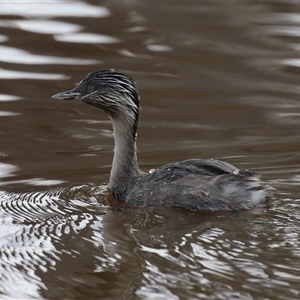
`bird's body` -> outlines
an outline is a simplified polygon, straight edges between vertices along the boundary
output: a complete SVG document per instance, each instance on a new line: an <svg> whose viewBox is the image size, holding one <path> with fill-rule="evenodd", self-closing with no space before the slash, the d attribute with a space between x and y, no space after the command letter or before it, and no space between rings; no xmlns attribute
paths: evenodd
<svg viewBox="0 0 300 300"><path fill-rule="evenodd" d="M164 206L183 207L190 210L213 211L228 211L253 208L259 204L265 196L265 192L258 179L253 172L245 171L241 171L234 167L221 161L215 160L209 160L191 159L175 163L171 163L146 173L141 174L136 177L128 178L122 183L112 187L112 191L115 197L126 202L131 205L136 206Z"/></svg>
<svg viewBox="0 0 300 300"><path fill-rule="evenodd" d="M269 198L268 188L261 183L259 179L253 172L240 170L228 163L212 159L208 160L192 159L166 165L146 173L142 172L138 166L136 152L136 135L139 112L139 97L132 79L121 73L111 69L89 74L77 87L72 90L54 95L53 98L69 100L78 98L89 104L100 108L106 112L112 120L114 130L115 148L109 184L112 193L116 198L133 206L167 206L180 207L192 210L211 211L230 211L253 208L266 203Z"/></svg>

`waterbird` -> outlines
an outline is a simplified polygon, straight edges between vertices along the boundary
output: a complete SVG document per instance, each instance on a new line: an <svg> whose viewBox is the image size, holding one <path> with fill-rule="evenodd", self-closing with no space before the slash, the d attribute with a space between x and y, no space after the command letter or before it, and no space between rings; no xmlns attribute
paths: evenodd
<svg viewBox="0 0 300 300"><path fill-rule="evenodd" d="M113 196L131 206L140 207L150 207L159 206L183 208L190 210L211 212L222 211L234 211L253 208L259 206L264 206L270 199L269 187L261 182L260 178L253 171L241 170L226 162L214 159L199 159L195 158L168 164L148 172L141 171L137 161L137 149L136 142L140 104L140 100L135 81L128 76L114 69L109 69L90 73L73 89L55 94L51 98L67 100L79 99L88 104L102 109L112 121L115 148L108 186Z"/></svg>

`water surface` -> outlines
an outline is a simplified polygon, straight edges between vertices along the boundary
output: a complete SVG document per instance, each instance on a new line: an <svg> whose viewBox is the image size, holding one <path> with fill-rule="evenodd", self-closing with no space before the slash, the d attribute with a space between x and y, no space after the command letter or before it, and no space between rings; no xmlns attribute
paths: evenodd
<svg viewBox="0 0 300 300"><path fill-rule="evenodd" d="M300 119L299 91L300 7L293 1L253 3L247 1L210 3L164 1L156 4L146 1L113 2L109 1L44 2L11 1L0 3L0 139L0 294L3 299L250 299L299 299L300 257L299 133ZM146 171L169 162L191 158L216 158L260 173L264 181L273 186L275 199L272 207L227 214L204 214L175 209L135 209L127 207L112 198L107 189L113 151L112 126L103 112L78 101L60 101L51 99L51 95L71 88L90 72L113 67L133 77L138 84L142 103L138 140L139 166Z"/></svg>

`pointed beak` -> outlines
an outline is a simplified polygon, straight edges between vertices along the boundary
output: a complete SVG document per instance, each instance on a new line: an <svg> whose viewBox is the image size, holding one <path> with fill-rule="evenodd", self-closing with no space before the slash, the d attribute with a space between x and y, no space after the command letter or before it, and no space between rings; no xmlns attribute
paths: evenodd
<svg viewBox="0 0 300 300"><path fill-rule="evenodd" d="M76 92L76 88L75 88L71 90L58 93L52 96L53 99L67 100L80 99L82 95L77 90Z"/></svg>

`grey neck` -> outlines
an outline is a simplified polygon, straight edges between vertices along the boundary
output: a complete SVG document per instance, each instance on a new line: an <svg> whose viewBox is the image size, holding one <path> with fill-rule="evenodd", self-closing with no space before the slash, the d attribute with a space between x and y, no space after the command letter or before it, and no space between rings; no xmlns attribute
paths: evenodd
<svg viewBox="0 0 300 300"><path fill-rule="evenodd" d="M143 174L138 165L136 151L136 144L135 133L133 134L132 130L132 126L125 121L121 119L113 119L114 141L115 143L114 154L110 176L109 185L110 188L114 188L128 181L132 178L136 177Z"/></svg>

